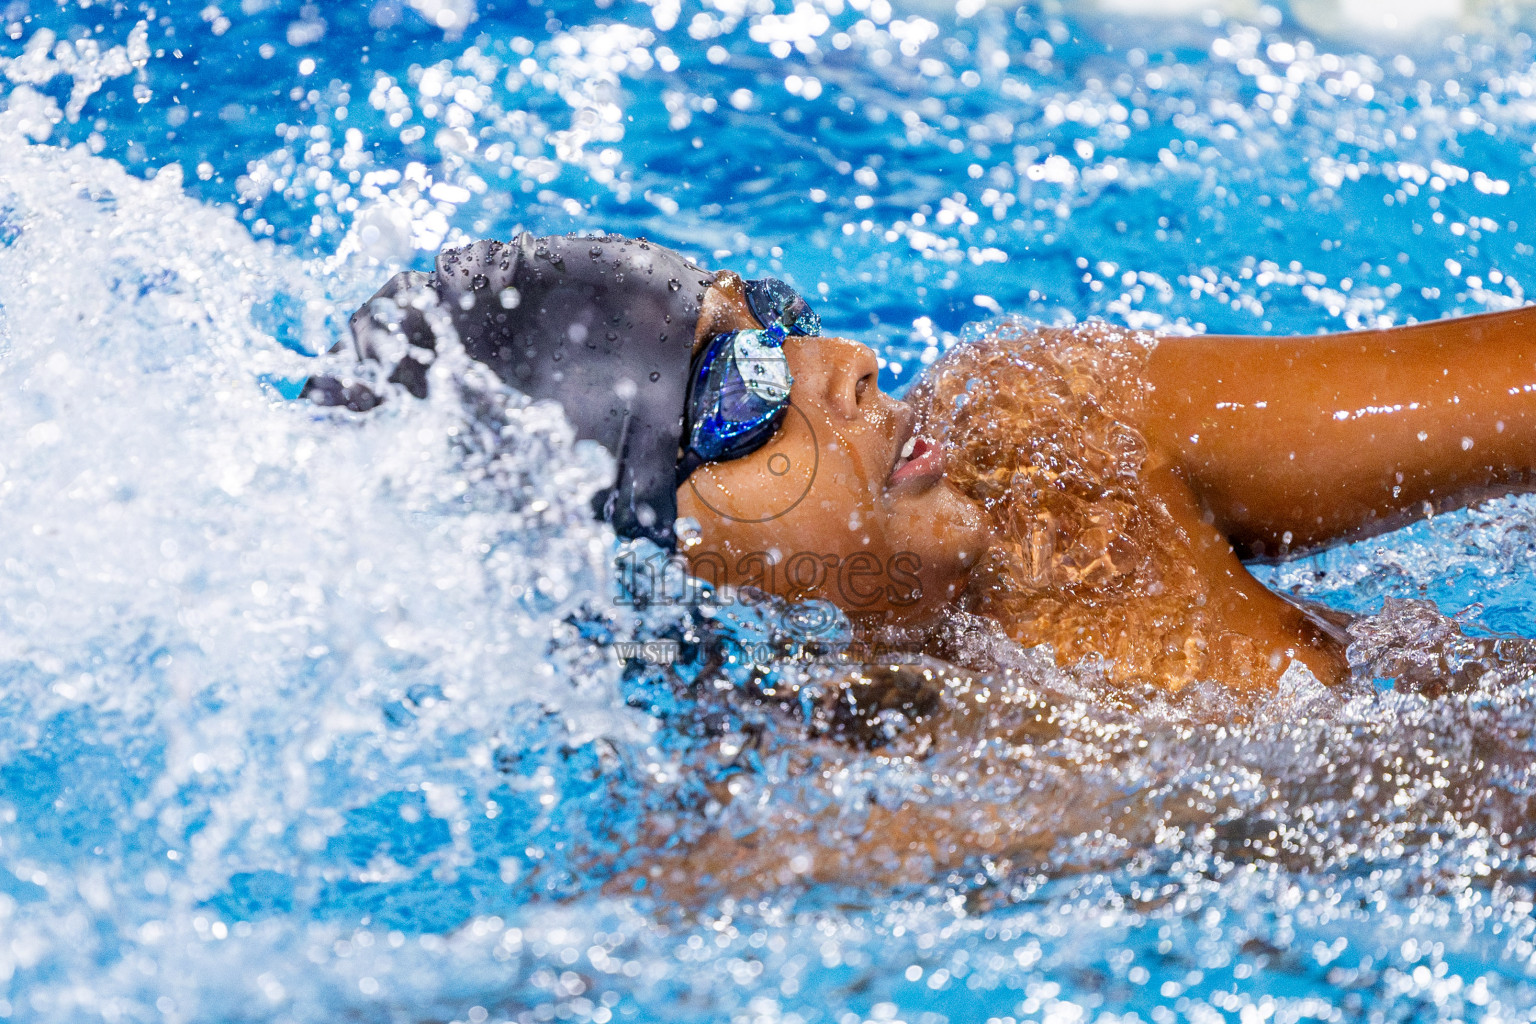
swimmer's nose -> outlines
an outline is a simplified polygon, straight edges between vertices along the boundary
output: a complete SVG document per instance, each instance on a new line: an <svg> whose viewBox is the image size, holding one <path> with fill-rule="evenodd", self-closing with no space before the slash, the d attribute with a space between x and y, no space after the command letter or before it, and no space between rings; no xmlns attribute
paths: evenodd
<svg viewBox="0 0 1536 1024"><path fill-rule="evenodd" d="M820 400L834 416L847 420L859 419L867 403L873 401L878 394L878 359L869 347L846 339L821 337L800 339L800 357L791 367L795 380L795 390Z"/></svg>

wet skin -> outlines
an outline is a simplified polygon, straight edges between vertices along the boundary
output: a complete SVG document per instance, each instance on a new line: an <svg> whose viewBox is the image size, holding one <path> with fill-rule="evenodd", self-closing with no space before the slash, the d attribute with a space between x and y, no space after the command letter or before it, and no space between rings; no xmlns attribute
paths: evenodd
<svg viewBox="0 0 1536 1024"><path fill-rule="evenodd" d="M1520 482L1536 458L1536 309L1406 328L1313 338L1162 338L1144 370L1152 395L1137 424L1148 442L1144 493L1165 508L1185 537L1187 556L1201 576L1218 628L1252 637L1281 668L1294 658L1327 683L1348 676L1341 645L1320 634L1300 611L1258 583L1239 560L1237 547L1271 554L1356 536L1431 504L1442 508ZM979 514L941 478L892 494L882 486L911 411L877 391L873 353L844 339L797 339L789 345L794 409L779 437L753 456L701 470L706 483L679 491L679 509L701 523L690 557L772 548L850 553L869 543L883 552L907 543L934 567L931 598L892 612L912 617L944 614L988 534ZM1001 864L1045 863L1062 836L1095 830L1132 838L1158 819L1134 792L1109 803L1088 799L1066 774L1060 787L1030 788L1026 811L1014 816L982 803L877 805L854 826L797 806L750 829L717 828L670 856L652 857L612 889L628 895L642 878L648 893L686 903L723 891L749 897L784 885L814 882L856 885L925 884L939 871L969 866L981 852ZM1000 708L1021 694L987 693L944 680L940 692L951 704L915 726L890 755L922 757L930 743L961 747L979 733L976 750L997 750ZM728 284L707 298L700 336L751 324ZM803 489L800 505L776 519L750 525L720 514L780 506ZM1015 717L1031 743L1057 719L1035 709ZM1019 762L1007 757L996 765L974 766L978 781L1017 770ZM815 476L803 473L813 432L824 457ZM1263 690L1279 672L1263 680L1222 680L1235 689ZM839 845L800 841L824 829L843 837ZM776 475L768 464L779 453L791 458L791 471ZM1208 818L1191 800L1186 824L1202 826ZM733 802L728 786L709 788L723 807ZM825 749L811 762L830 779ZM647 846L661 850L669 831Z"/></svg>
<svg viewBox="0 0 1536 1024"><path fill-rule="evenodd" d="M1536 462L1536 311L1526 309L1406 327L1308 338L1162 337L1144 372L1153 393L1139 425L1150 446L1143 482L1188 537L1188 555L1205 583L1218 628L1249 637L1268 653L1273 675L1237 687L1263 690L1295 658L1330 684L1348 676L1342 645L1250 575L1237 554L1280 554L1353 536L1520 483ZM824 597L853 614L904 623L936 617L952 604L989 539L985 516L942 478L942 462L892 476L915 419L910 407L878 391L876 356L865 346L842 338L794 338L784 347L794 380L791 411L774 440L748 457L700 468L678 492L680 514L701 524L684 548L698 572L719 582L752 584L791 598ZM756 326L730 274L707 294L698 336Z"/></svg>
<svg viewBox="0 0 1536 1024"><path fill-rule="evenodd" d="M893 472L916 425L913 408L878 390L876 357L868 347L843 338L788 338L784 351L794 381L790 410L773 440L747 457L700 467L678 491L679 515L699 522L699 536L682 544L697 574L719 583L750 584L793 599L823 598L854 614L894 622L919 621L937 616L964 588L970 569L986 548L989 535L984 514L943 479L942 462L932 458L893 479ZM716 333L756 327L736 277L723 273L705 298L698 334L700 342Z"/></svg>
<svg viewBox="0 0 1536 1024"><path fill-rule="evenodd" d="M1536 463L1536 308L1527 308L1401 327L1303 338L1199 337L1161 339L1147 370L1157 390L1143 430L1190 484L1217 527L1249 554L1276 555L1402 524L1404 514L1422 514L1426 503L1439 510L1526 482Z"/></svg>

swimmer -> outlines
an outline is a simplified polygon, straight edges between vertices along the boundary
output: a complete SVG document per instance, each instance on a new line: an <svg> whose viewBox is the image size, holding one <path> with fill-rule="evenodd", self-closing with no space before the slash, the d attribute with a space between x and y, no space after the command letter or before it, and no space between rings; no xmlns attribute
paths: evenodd
<svg viewBox="0 0 1536 1024"><path fill-rule="evenodd" d="M526 233L510 244L486 241L440 253L433 273L399 273L350 320L357 366L310 379L304 394L317 403L366 411L395 389L422 398L438 339L451 324L469 354L527 396L559 402L577 431L614 454L618 475L593 509L620 533L679 550L701 579L836 603L867 628L921 632L959 609L989 616L1022 645L1051 644L1061 664L1098 656L1114 680L1175 690L1206 679L1248 695L1270 692L1294 661L1328 685L1347 680L1346 637L1330 616L1269 591L1244 568L1243 557L1275 558L1367 534L1523 484L1536 461L1536 312L1528 308L1402 327L1297 338L1155 336L1096 322L1062 330L1006 323L985 341L955 348L932 365L904 401L880 391L876 353L856 340L826 334L810 305L784 283L704 270L664 246L615 236L534 238Z"/></svg>

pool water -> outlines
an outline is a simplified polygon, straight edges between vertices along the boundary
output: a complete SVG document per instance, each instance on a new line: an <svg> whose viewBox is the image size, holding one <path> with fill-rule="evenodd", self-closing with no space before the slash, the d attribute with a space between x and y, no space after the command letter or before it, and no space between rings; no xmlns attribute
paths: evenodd
<svg viewBox="0 0 1536 1024"><path fill-rule="evenodd" d="M610 464L545 408L531 408L446 353L432 398L348 423L283 398L387 274L466 237L599 230L646 235L721 268L786 277L815 301L829 329L878 347L885 385L899 388L979 323L1010 314L1053 323L1096 317L1163 331L1308 333L1520 306L1536 257L1529 197L1536 160L1536 16L1528 7L1465 3L1002 3L979 0L378 0L350 3L0 1L0 1018L43 1021L1071 1021L1530 1020L1536 1012L1536 653L1536 501L1518 495L1259 572L1272 585L1355 612L1356 691L1331 700L1299 680L1241 720L1215 724L1196 707L1109 707L1093 698L1092 673L967 634L1000 703L977 741L919 751L896 723L877 743L833 743L757 694L815 694L829 672L796 637L833 650L845 624L824 608L624 603L613 576L614 539L584 515ZM882 868L859 858L861 829L895 807L1044 838L1031 855ZM654 899L646 872L706 833L765 838L760 886ZM1412 661L1462 682L1446 697L1390 689L1384 681ZM616 644L683 640L676 665L622 665ZM780 653L753 667L710 662L711 645ZM806 863L844 861L847 884L794 882ZM1431 646L1458 627L1489 642Z"/></svg>

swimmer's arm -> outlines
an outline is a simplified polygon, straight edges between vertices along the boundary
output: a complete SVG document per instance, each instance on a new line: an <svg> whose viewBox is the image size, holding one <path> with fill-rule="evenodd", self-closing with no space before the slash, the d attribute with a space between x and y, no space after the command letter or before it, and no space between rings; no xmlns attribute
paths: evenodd
<svg viewBox="0 0 1536 1024"><path fill-rule="evenodd" d="M1157 462L1171 463L1187 479L1217 526L1247 553L1277 553L1350 536L1431 506L1441 509L1527 480L1536 465L1536 306L1510 311L1396 328L1300 338L1164 337L1150 358L1147 373L1153 391L1142 425Z"/></svg>

